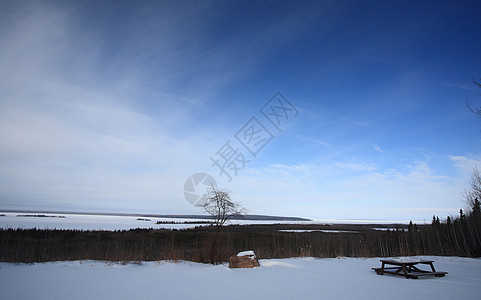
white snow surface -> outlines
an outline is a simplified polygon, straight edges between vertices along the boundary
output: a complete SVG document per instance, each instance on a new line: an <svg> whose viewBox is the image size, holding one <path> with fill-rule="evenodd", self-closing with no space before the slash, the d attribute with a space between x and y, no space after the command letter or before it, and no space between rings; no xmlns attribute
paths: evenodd
<svg viewBox="0 0 481 300"><path fill-rule="evenodd" d="M163 218L135 216L99 215L77 214L34 213L6 212L0 212L0 213L6 216L0 216L0 227L5 229L10 228L16 229L17 228L27 229L32 228L42 229L83 230L105 230L109 231L120 230L126 230L138 228L150 228L185 229L209 225L207 224L156 224L156 221L182 223L180 222L207 221L201 219L179 218ZM272 224L276 223L283 224L306 224L319 223L312 221L282 221L270 220L266 221L248 220L231 220L226 224ZM54 217L25 217L21 215L39 215L56 216ZM65 218L58 218L61 216ZM138 220L139 218L144 220Z"/></svg>
<svg viewBox="0 0 481 300"><path fill-rule="evenodd" d="M319 259L301 258L260 260L261 267L250 269L230 269L225 265L212 265L188 262L143 262L139 264L125 264L90 261L82 261L24 264L0 263L0 289L2 299L407 299L478 299L480 294L481 278L481 259L450 257L417 257L417 259L433 260L437 270L450 272L445 277L433 278L407 279L389 275L377 275L370 267L380 267L379 258L360 259L356 258Z"/></svg>
<svg viewBox="0 0 481 300"><path fill-rule="evenodd" d="M84 230L105 230L109 231L120 230L126 230L138 228L155 228L182 229L193 228L196 226L202 226L202 224L156 224L157 221L166 222L202 221L203 220L192 219L170 218L152 218L137 216L96 215L72 214L33 213L1 213L6 215L0 218L0 228L20 228L24 229L35 228L41 229ZM50 217L24 217L16 215L36 215L36 214L52 216L63 216L66 218ZM138 220L140 218L145 220Z"/></svg>
<svg viewBox="0 0 481 300"><path fill-rule="evenodd" d="M255 254L253 250L249 250L247 251L243 251L238 253L237 255L238 257L245 256L251 256L255 257Z"/></svg>

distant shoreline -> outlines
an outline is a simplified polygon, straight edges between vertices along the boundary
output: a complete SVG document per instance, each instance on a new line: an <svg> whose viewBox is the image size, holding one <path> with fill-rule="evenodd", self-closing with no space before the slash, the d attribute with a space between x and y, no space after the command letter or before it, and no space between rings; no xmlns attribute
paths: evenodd
<svg viewBox="0 0 481 300"><path fill-rule="evenodd" d="M232 220L259 221L272 221L295 222L319 222L333 224L366 224L389 225L402 224L407 225L411 221L415 224L421 225L426 224L430 224L430 221L424 220L400 220L378 219L365 219L361 218L351 219L311 219L299 217L272 216L268 215L248 215L241 217L232 218ZM134 217L147 218L161 218L184 219L210 220L213 218L208 215L186 214L153 214L131 213L116 213L94 212L53 211L41 210L22 210L0 209L0 216L4 213L33 214L54 214L63 215L104 216Z"/></svg>
<svg viewBox="0 0 481 300"><path fill-rule="evenodd" d="M155 218L171 218L194 219L212 219L212 217L208 215L184 214L147 214L125 213L116 213L94 212L82 212L60 211L32 210L16 210L0 209L0 212L12 213L33 214L54 214L71 215L75 215L114 216L142 217ZM248 214L240 217L233 217L230 219L237 220L264 221L314 221L308 218L294 217L275 216L265 215L252 215Z"/></svg>

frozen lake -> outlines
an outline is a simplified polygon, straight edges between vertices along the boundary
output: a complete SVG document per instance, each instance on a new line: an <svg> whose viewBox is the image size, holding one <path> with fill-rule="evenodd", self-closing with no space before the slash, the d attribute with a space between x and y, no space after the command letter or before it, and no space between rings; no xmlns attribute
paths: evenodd
<svg viewBox="0 0 481 300"><path fill-rule="evenodd" d="M37 213L13 212L0 212L0 223L0 228L21 228L25 229L29 228L48 229L97 230L126 230L138 228L154 228L183 229L192 228L196 226L203 226L203 224L169 224L171 221L177 223L199 221L207 221L203 219L179 218L160 218L152 217L132 216L102 215L75 214ZM267 221L247 220L231 220L227 224L308 224L391 224L395 223L400 224L406 224L410 221L374 220L337 220L328 219L324 220L302 221L283 221L271 220ZM49 217L33 217L24 215L45 215ZM155 224L158 222L168 222L163 224ZM425 223L423 222L416 222L419 224Z"/></svg>

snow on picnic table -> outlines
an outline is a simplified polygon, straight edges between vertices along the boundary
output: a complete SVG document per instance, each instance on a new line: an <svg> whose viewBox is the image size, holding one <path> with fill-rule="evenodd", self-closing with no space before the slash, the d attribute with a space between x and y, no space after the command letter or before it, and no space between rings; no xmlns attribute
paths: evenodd
<svg viewBox="0 0 481 300"><path fill-rule="evenodd" d="M479 297L481 282L481 259L450 257L417 257L417 259L433 260L437 270L450 272L446 277L436 278L410 279L388 275L378 276L370 267L380 267L379 258L362 259L358 258L326 259L302 258L259 260L262 267L251 269L230 269L225 265L213 265L187 262L144 262L140 264L123 264L92 261L83 261L25 264L0 263L0 289L2 299L193 299L380 299L475 299Z"/></svg>

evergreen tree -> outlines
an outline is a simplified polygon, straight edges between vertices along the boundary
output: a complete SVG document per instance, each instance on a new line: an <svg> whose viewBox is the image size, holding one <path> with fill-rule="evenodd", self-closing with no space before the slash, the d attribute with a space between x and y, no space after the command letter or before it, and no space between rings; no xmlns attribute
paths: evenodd
<svg viewBox="0 0 481 300"><path fill-rule="evenodd" d="M477 220L481 217L481 204L477 197L473 204L472 211L471 215L472 219Z"/></svg>

